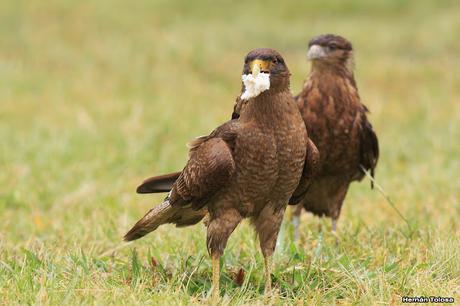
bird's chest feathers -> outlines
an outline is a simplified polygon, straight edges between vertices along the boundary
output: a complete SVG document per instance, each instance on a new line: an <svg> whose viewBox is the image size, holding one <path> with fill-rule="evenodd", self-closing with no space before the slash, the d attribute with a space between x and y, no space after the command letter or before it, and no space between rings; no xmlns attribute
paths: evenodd
<svg viewBox="0 0 460 306"><path fill-rule="evenodd" d="M245 133L239 136L236 143L235 150L237 161L237 165L239 165L243 168L247 168L247 170L251 170L253 164L262 164L268 167L276 161L277 145L273 134L269 131L264 131L257 128L251 128Z"/></svg>
<svg viewBox="0 0 460 306"><path fill-rule="evenodd" d="M305 158L305 152L301 150L306 147L305 144L295 146L295 142L287 131L284 138L278 134L282 131L266 130L262 130L254 127L250 132L240 135L235 147L235 154L237 171L236 182L239 186L243 186L239 194L241 203L253 203L257 205L266 203L267 199L275 192L276 196L283 197L287 194L292 193L293 189L298 182L298 178L302 169L302 163ZM252 210L248 208L248 213Z"/></svg>
<svg viewBox="0 0 460 306"><path fill-rule="evenodd" d="M322 117L325 121L331 118L339 125L348 125L345 121L337 120L337 117L355 116L356 108L359 104L359 97L356 88L348 78L335 76L331 74L326 74L326 75L312 79L309 87L307 98L308 107L309 111L318 115L317 118L319 121Z"/></svg>
<svg viewBox="0 0 460 306"><path fill-rule="evenodd" d="M306 130L303 120L289 92L271 95L268 99L263 100L263 94L257 100L249 101L240 118L240 122L245 126L245 133L241 133L238 138L236 145L236 150L237 166L241 171L241 178L246 177L257 178L257 181L264 181L265 186L269 186L277 181L282 172L281 168L286 168L286 164L290 169L291 161L299 159L304 160L306 153L298 148L305 148Z"/></svg>

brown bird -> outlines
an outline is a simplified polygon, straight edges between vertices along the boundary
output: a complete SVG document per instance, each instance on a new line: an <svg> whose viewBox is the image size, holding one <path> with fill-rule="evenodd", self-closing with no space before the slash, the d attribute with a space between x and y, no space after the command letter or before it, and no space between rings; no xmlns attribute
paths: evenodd
<svg viewBox="0 0 460 306"><path fill-rule="evenodd" d="M335 232L342 205L351 182L361 180L365 174L363 170L369 171L373 178L379 155L378 139L367 117L368 109L361 102L353 72L354 67L352 43L338 35L327 34L315 37L309 42L308 59L312 62L311 71L301 91L295 98L306 125L310 138L318 148L320 155L319 169L311 183L291 198L290 204L299 204L295 209L293 219L295 240L298 236L299 219L302 208L319 216L326 216L332 218L332 230ZM246 102L237 97L232 118L236 119L246 106Z"/></svg>
<svg viewBox="0 0 460 306"><path fill-rule="evenodd" d="M330 217L332 221L332 231L336 232L336 226L347 191L351 182L362 180L365 174L363 170L369 171L373 178L379 155L378 140L372 126L367 118L368 108L361 102L354 76L354 61L352 44L344 38L337 35L327 34L315 37L309 43L308 59L312 62L310 74L301 91L295 98L312 140L318 148L320 153L320 163L318 172L302 199L292 199L290 204L301 203L296 209L294 215L295 232L298 233L298 222L302 207L316 215Z"/></svg>
<svg viewBox="0 0 460 306"><path fill-rule="evenodd" d="M138 188L138 192L142 193L171 191L162 204L152 209L125 235L124 239L128 241L140 238L165 223L172 223L178 226L185 226L197 223L209 212L209 218L207 228L207 248L212 258L213 276L213 288L212 295L215 300L219 295L219 261L230 235L243 218L250 218L260 241L260 245L265 261L265 292L271 289L270 259L274 251L277 237L287 204L295 189L300 185L307 185L312 172L308 167L312 157L307 154L308 138L305 125L289 89L290 73L282 57L277 51L270 49L255 49L246 56L243 71L243 96L247 101L246 106L241 112L238 120L232 120L220 126L209 135L197 138L190 145L189 160L181 172L148 179Z"/></svg>

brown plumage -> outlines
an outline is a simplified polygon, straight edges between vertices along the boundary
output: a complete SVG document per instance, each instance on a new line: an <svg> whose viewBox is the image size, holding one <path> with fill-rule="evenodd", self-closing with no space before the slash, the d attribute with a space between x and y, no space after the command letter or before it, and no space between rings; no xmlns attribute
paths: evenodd
<svg viewBox="0 0 460 306"><path fill-rule="evenodd" d="M189 159L182 172L149 179L137 189L141 192L161 192L174 180L171 191L162 204L148 212L125 236L125 240L132 240L140 238L165 223L171 223L182 226L198 223L209 211L207 233L207 246L213 260L213 297L218 296L219 259L223 252L230 235L243 218L250 218L259 237L261 249L265 259L266 275L266 290L270 290L270 257L274 251L277 237L287 203L297 186L307 185L312 173L304 163L311 160L307 153L308 138L304 123L289 89L289 72L280 54L273 49L257 49L246 55L243 74L248 74L257 70L270 75L270 88L247 101L246 106L241 112L238 120L232 120L219 127L209 135L197 139L191 143Z"/></svg>
<svg viewBox="0 0 460 306"><path fill-rule="evenodd" d="M307 126L311 138L320 151L320 169L296 211L299 216L302 207L316 215L325 216L332 218L334 232L336 227L336 221L340 215L342 205L351 181L361 180L364 176L363 168L370 171L373 177L379 154L378 141L375 133L367 118L368 109L361 103L353 72L353 49L351 43L344 38L336 35L328 34L316 37L310 41L308 56L312 63L311 72L302 90L295 99Z"/></svg>
<svg viewBox="0 0 460 306"><path fill-rule="evenodd" d="M342 205L351 181L361 180L364 176L363 168L370 172L373 177L379 154L378 139L367 117L368 110L365 105L361 103L353 72L353 51L352 44L344 38L336 35L327 34L314 37L309 44L308 58L312 61L311 72L300 93L295 98L304 120L310 137L320 152L320 160L317 174L310 184L291 198L290 204L300 204L295 208L294 216L295 236L298 236L298 222L302 207L316 215L331 217L333 222L333 232L336 228L336 222L340 215ZM239 114L246 106L244 102L237 98L232 118L237 119Z"/></svg>
<svg viewBox="0 0 460 306"><path fill-rule="evenodd" d="M159 176L151 177L147 179L136 189L137 193L157 193L168 192L171 190L172 186L179 176L181 172L176 172L168 174Z"/></svg>

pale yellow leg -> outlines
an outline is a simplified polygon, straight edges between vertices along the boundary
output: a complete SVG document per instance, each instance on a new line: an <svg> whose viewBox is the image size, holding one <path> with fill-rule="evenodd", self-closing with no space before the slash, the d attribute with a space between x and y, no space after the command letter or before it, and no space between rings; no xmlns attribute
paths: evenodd
<svg viewBox="0 0 460 306"><path fill-rule="evenodd" d="M292 223L294 228L294 242L297 243L299 239L299 230L300 220L300 216L296 215L294 215L292 219Z"/></svg>
<svg viewBox="0 0 460 306"><path fill-rule="evenodd" d="M339 245L339 239L336 231L337 227L337 219L332 219L332 233L334 237L335 235L335 241L336 245Z"/></svg>
<svg viewBox="0 0 460 306"><path fill-rule="evenodd" d="M272 257L270 256L266 256L265 258L264 256L265 270L265 288L264 293L267 295L271 290L271 273Z"/></svg>
<svg viewBox="0 0 460 306"><path fill-rule="evenodd" d="M220 256L213 255L212 258L212 298L213 304L217 304L220 298L220 293L219 289L220 281Z"/></svg>

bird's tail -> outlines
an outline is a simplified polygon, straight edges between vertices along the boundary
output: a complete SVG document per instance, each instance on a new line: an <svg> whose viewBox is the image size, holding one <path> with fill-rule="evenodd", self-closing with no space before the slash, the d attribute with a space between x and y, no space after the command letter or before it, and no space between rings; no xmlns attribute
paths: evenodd
<svg viewBox="0 0 460 306"><path fill-rule="evenodd" d="M124 241L130 241L138 239L157 229L161 224L172 223L179 227L189 226L197 223L202 220L207 213L207 209L194 210L190 205L186 206L174 205L176 206L171 205L167 197L164 202L148 211L145 216L138 221L129 231L124 237Z"/></svg>

